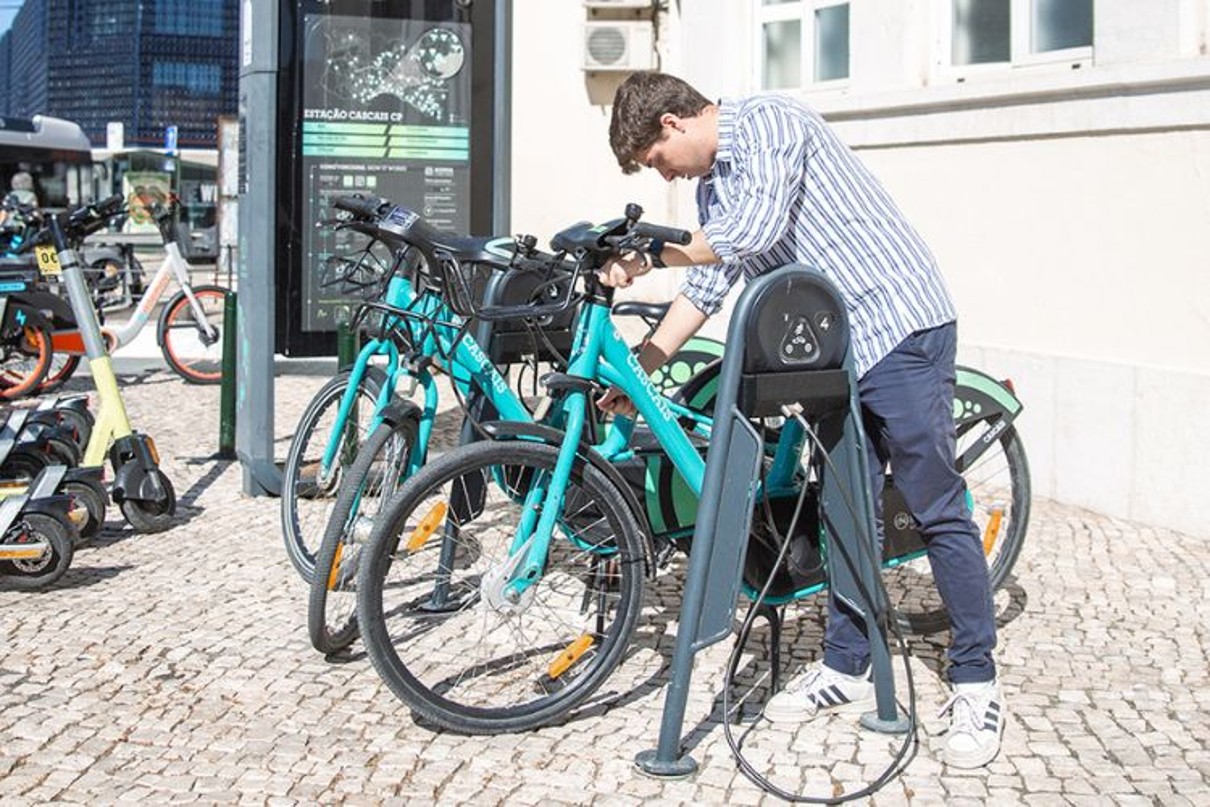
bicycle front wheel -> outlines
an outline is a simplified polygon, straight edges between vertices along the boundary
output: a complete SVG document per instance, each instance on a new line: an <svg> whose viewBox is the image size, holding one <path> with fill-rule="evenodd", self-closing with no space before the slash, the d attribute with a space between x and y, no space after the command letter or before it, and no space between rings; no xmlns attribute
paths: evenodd
<svg viewBox="0 0 1210 807"><path fill-rule="evenodd" d="M962 474L966 482L972 518L979 532L982 548L987 561L990 587L994 593L1001 588L1010 574L1023 545L1029 522L1031 491L1028 463L1022 441L1016 430L1010 427L1000 434ZM948 627L948 617L936 586L927 557L919 557L884 571L884 578L891 603L898 611L901 624L914 632L931 633ZM958 456L976 440L983 438L991 424L987 423L959 437ZM901 526L896 520L910 519L905 508L890 506L885 513L886 529L891 530Z"/></svg>
<svg viewBox="0 0 1210 807"><path fill-rule="evenodd" d="M225 302L228 290L220 286L208 285L191 288L203 313L200 319L184 292L180 292L169 301L159 323L159 339L165 360L170 368L188 382L199 384L218 384L222 377L222 330Z"/></svg>
<svg viewBox="0 0 1210 807"><path fill-rule="evenodd" d="M422 468L382 510L361 559L358 586L358 619L372 663L394 693L421 716L442 727L463 733L484 734L527 730L563 719L602 684L620 661L635 629L641 608L644 565L641 529L617 487L599 470L585 463L576 463L546 556L532 574L520 569L529 545L514 547L523 514L540 515L541 501L525 503L531 485L546 486L555 467L558 448L535 443L489 442L460 447ZM515 591L509 579L525 575L529 585Z"/></svg>
<svg viewBox="0 0 1210 807"><path fill-rule="evenodd" d="M51 336L47 328L28 323L15 329L13 333L5 335L5 344L0 347L0 399L15 400L34 393L50 368L52 357Z"/></svg>
<svg viewBox="0 0 1210 807"><path fill-rule="evenodd" d="M353 463L369 431L368 427L384 377L378 368L368 368L363 378L348 422L337 425L341 400L349 385L350 373L345 371L329 379L307 406L294 433L282 472L281 513L282 530L288 557L302 578L309 584L313 578L316 552L326 529L344 473ZM341 444L327 473L323 473L322 462L329 438L341 428Z"/></svg>
<svg viewBox="0 0 1210 807"><path fill-rule="evenodd" d="M416 442L419 424L415 417L408 417L394 424L384 422L375 429L359 452L343 481L316 556L315 571L311 584L308 612L308 628L311 641L316 650L325 654L337 653L346 648L357 638L356 605L356 582L360 551L367 541L375 518L382 506L400 488Z"/></svg>

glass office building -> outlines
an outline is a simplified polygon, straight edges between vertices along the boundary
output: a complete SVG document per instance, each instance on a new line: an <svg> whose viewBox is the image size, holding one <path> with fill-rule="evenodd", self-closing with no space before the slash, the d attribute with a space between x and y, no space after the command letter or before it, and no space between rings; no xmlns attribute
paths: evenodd
<svg viewBox="0 0 1210 807"><path fill-rule="evenodd" d="M96 146L105 144L107 122L121 121L127 145L163 146L168 126L177 126L179 147L213 148L216 144L216 118L237 114L239 0L27 0L0 42L0 113L21 118L44 113L78 122Z"/></svg>

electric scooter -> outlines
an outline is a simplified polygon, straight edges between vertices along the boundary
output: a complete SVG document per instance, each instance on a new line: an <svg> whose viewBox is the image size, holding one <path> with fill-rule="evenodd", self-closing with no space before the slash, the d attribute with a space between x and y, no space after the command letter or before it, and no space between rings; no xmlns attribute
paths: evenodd
<svg viewBox="0 0 1210 807"><path fill-rule="evenodd" d="M47 217L46 227L37 237L35 248L39 268L43 275L61 275L82 339L99 400L98 414L85 451L82 466L89 467L102 465L107 455L114 473L110 494L127 521L140 533L153 533L165 530L172 524L177 499L172 484L159 466L159 456L152 437L132 430L83 271L75 250L86 236L101 229L109 219L123 212L124 205L122 196L114 196L103 201L77 209L63 216Z"/></svg>

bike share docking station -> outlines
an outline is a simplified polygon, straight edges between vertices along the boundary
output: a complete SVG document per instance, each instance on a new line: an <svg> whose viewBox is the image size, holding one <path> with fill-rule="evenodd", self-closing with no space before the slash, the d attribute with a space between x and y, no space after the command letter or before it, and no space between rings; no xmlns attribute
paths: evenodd
<svg viewBox="0 0 1210 807"><path fill-rule="evenodd" d="M751 281L740 296L730 322L717 393L713 427L666 698L657 748L639 753L634 761L641 771L651 776L674 778L692 775L698 764L682 751L681 734L695 653L731 634L763 461L763 442L748 419L782 414L781 406L796 403L813 422L821 446L832 461L819 464L818 522L826 538L826 571L831 590L864 619L869 641L877 710L861 717L863 727L885 733L905 733L909 722L898 714L885 627L889 608L879 583L877 531L866 460L865 439L849 347L848 318L838 290L821 273L800 265L788 265ZM774 614L772 642L775 651L779 640L778 619Z"/></svg>

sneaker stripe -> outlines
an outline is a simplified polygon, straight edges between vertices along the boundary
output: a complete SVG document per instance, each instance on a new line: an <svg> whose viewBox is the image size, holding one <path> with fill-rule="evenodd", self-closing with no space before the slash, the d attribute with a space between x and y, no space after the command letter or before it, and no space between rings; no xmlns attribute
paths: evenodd
<svg viewBox="0 0 1210 807"><path fill-rule="evenodd" d="M988 709L997 713L1000 711L1000 707L997 701L991 701L988 705Z"/></svg>
<svg viewBox="0 0 1210 807"><path fill-rule="evenodd" d="M817 704L826 707L831 707L837 705L837 702L834 698L829 688L817 691L814 695Z"/></svg>

